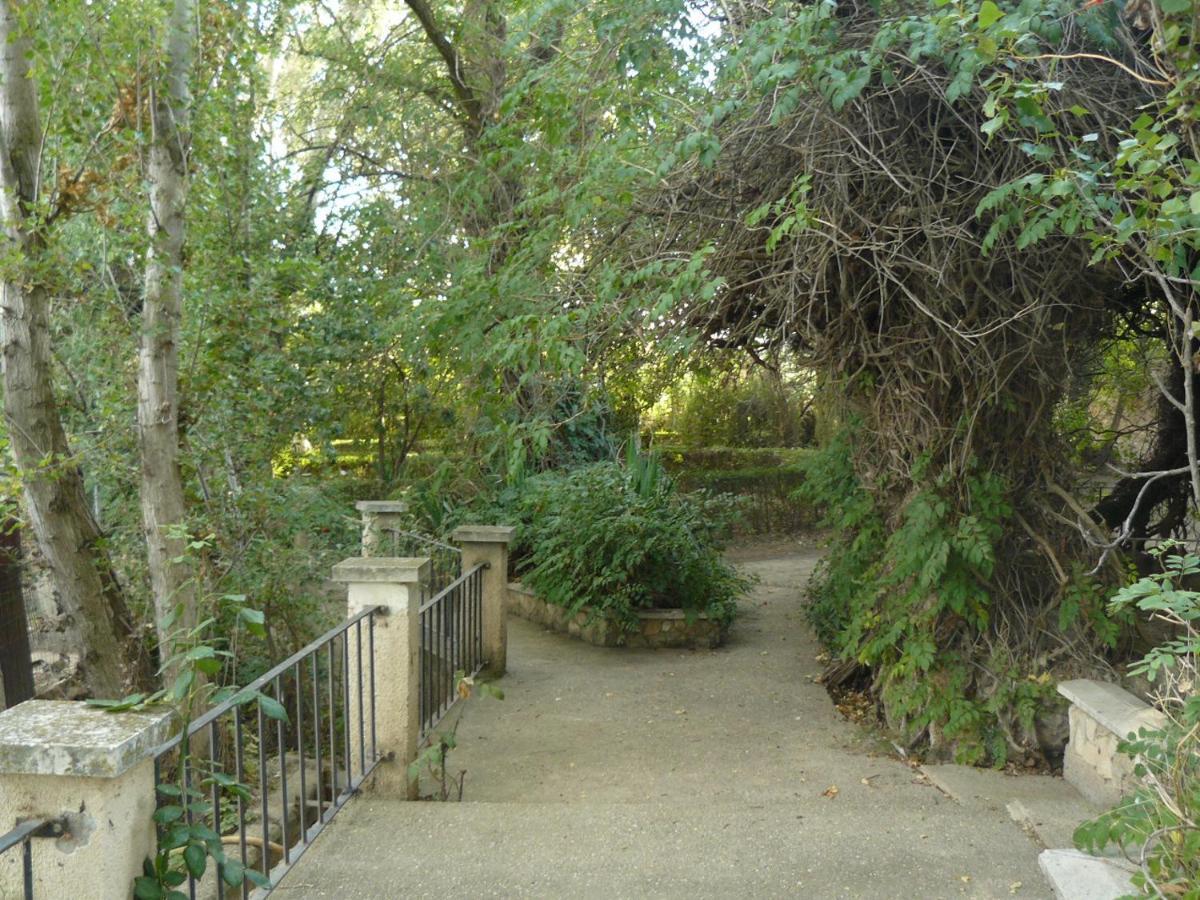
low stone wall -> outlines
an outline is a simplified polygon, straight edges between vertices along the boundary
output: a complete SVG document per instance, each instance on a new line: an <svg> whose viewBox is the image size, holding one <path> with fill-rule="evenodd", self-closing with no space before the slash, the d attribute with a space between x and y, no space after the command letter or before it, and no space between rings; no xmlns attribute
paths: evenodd
<svg viewBox="0 0 1200 900"><path fill-rule="evenodd" d="M1073 785L1090 801L1101 806L1113 806L1136 787L1133 760L1118 751L1118 743L1142 728L1160 728L1164 722L1163 714L1114 684L1084 679L1061 682L1057 691L1070 701L1069 717L1070 735L1064 754L1064 778Z"/></svg>
<svg viewBox="0 0 1200 900"><path fill-rule="evenodd" d="M545 603L530 590L519 583L509 583L509 610L512 614L596 646L610 647L623 646L649 648L714 648L723 643L729 628L702 615L689 622L683 610L667 609L645 610L639 613L639 629L633 632L623 631L616 623L594 615L590 608L585 608L572 616L566 608Z"/></svg>

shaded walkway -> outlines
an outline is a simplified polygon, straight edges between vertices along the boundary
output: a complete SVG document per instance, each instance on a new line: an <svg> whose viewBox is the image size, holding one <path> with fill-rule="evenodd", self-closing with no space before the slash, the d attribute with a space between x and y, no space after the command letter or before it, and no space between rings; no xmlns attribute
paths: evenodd
<svg viewBox="0 0 1200 900"><path fill-rule="evenodd" d="M475 699L466 710L450 768L467 770L464 804L384 802L365 794L349 805L278 889L285 898L488 897L1038 897L1051 896L1035 862L1039 847L1005 815L958 805L903 763L876 753L868 738L837 714L823 688L810 681L820 670L817 647L803 622L799 593L817 558L810 550L785 558L744 563L763 580L744 605L728 645L716 651L637 651L594 648L513 619L510 624L509 674L502 680L506 700Z"/></svg>

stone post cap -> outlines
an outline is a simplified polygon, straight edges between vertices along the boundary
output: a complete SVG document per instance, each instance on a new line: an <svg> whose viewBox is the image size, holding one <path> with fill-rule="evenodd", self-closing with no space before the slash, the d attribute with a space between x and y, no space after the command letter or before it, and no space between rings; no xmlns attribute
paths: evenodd
<svg viewBox="0 0 1200 900"><path fill-rule="evenodd" d="M400 501L390 501L365 500L356 502L355 507L359 512L381 514L400 514L408 511L408 507L407 503Z"/></svg>
<svg viewBox="0 0 1200 900"><path fill-rule="evenodd" d="M455 529L452 536L457 543L500 543L505 544L510 543L516 531L515 527L507 526L462 525Z"/></svg>
<svg viewBox="0 0 1200 900"><path fill-rule="evenodd" d="M1059 682L1057 686L1058 693L1090 716L1107 729L1122 738L1144 727L1149 729L1162 728L1166 721L1164 714L1115 684L1088 679L1075 679Z"/></svg>
<svg viewBox="0 0 1200 900"><path fill-rule="evenodd" d="M351 557L333 566L333 581L341 583L364 583L417 584L429 581L431 569L430 559L423 557Z"/></svg>
<svg viewBox="0 0 1200 900"><path fill-rule="evenodd" d="M0 775L38 775L115 778L145 759L172 735L174 714L171 710L114 713L76 701L29 700L0 713Z"/></svg>

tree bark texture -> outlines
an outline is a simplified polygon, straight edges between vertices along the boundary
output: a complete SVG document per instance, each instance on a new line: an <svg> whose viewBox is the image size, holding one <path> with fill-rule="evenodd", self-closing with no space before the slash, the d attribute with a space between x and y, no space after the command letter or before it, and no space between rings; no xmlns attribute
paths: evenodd
<svg viewBox="0 0 1200 900"><path fill-rule="evenodd" d="M0 523L0 680L3 688L0 707L7 708L34 697L34 690L27 613L22 589L21 566L21 535L19 523L14 517Z"/></svg>
<svg viewBox="0 0 1200 900"><path fill-rule="evenodd" d="M183 560L188 545L184 533L186 509L180 465L178 430L178 358L182 313L182 278L190 132L191 97L188 85L193 65L196 8L194 0L176 0L170 22L165 69L151 96L152 135L147 172L150 208L148 222L150 244L146 266L144 299L138 365L138 419L141 462L141 502L151 584L159 626L160 656L170 652L169 638L160 622L177 605L183 612L176 625L185 626L195 623L195 585L190 566Z"/></svg>
<svg viewBox="0 0 1200 900"><path fill-rule="evenodd" d="M44 246L44 235L34 207L39 196L41 132L35 86L29 75L30 26L21 20L27 9L16 0L0 0L0 207L11 266L2 287L4 412L13 455L21 472L28 513L36 538L53 574L64 613L75 622L82 640L81 669L86 689L94 696L117 696L126 683L126 662L133 656L132 625L121 590L101 543L101 533L86 500L82 474L70 451L53 391L48 295L37 269Z"/></svg>

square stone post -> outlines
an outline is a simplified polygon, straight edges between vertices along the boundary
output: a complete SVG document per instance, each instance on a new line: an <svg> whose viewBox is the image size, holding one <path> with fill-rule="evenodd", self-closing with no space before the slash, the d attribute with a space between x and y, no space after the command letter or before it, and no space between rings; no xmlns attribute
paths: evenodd
<svg viewBox="0 0 1200 900"><path fill-rule="evenodd" d="M402 515L407 511L407 504L400 501L358 501L355 508L360 511L362 519L362 555L366 557L389 556L390 545L387 536L387 530L398 527Z"/></svg>
<svg viewBox="0 0 1200 900"><path fill-rule="evenodd" d="M31 840L34 896L50 898L86 897L98 900L127 900L132 894L134 878L141 874L143 860L155 852L155 830L152 818L157 803L152 751L170 737L172 712L107 712L79 702L31 700L0 713L0 835L12 829L20 821L33 818L59 820L58 837L36 837ZM22 852L17 847L0 856L0 897L24 897Z"/></svg>
<svg viewBox="0 0 1200 900"><path fill-rule="evenodd" d="M482 574L482 638L485 663L484 673L491 678L505 674L507 653L508 547L516 530L509 526L486 526L464 525L454 531L453 538L462 550L462 563L464 572L483 562L487 567Z"/></svg>
<svg viewBox="0 0 1200 900"><path fill-rule="evenodd" d="M408 777L408 766L416 759L419 734L419 670L420 656L419 611L424 587L430 580L430 561L424 558L349 558L333 567L333 581L348 584L348 614L352 616L371 606L384 608L376 615L373 636L374 659L364 661L365 748L360 745L357 727L351 727L351 768L357 773L362 755L371 763L371 711L370 678L374 667L375 750L382 759L369 786L393 797L416 799L417 781ZM358 643L353 633L347 643L351 684L356 685L359 670ZM359 722L358 690L350 689L350 722ZM362 655L369 655L368 633L363 632Z"/></svg>

